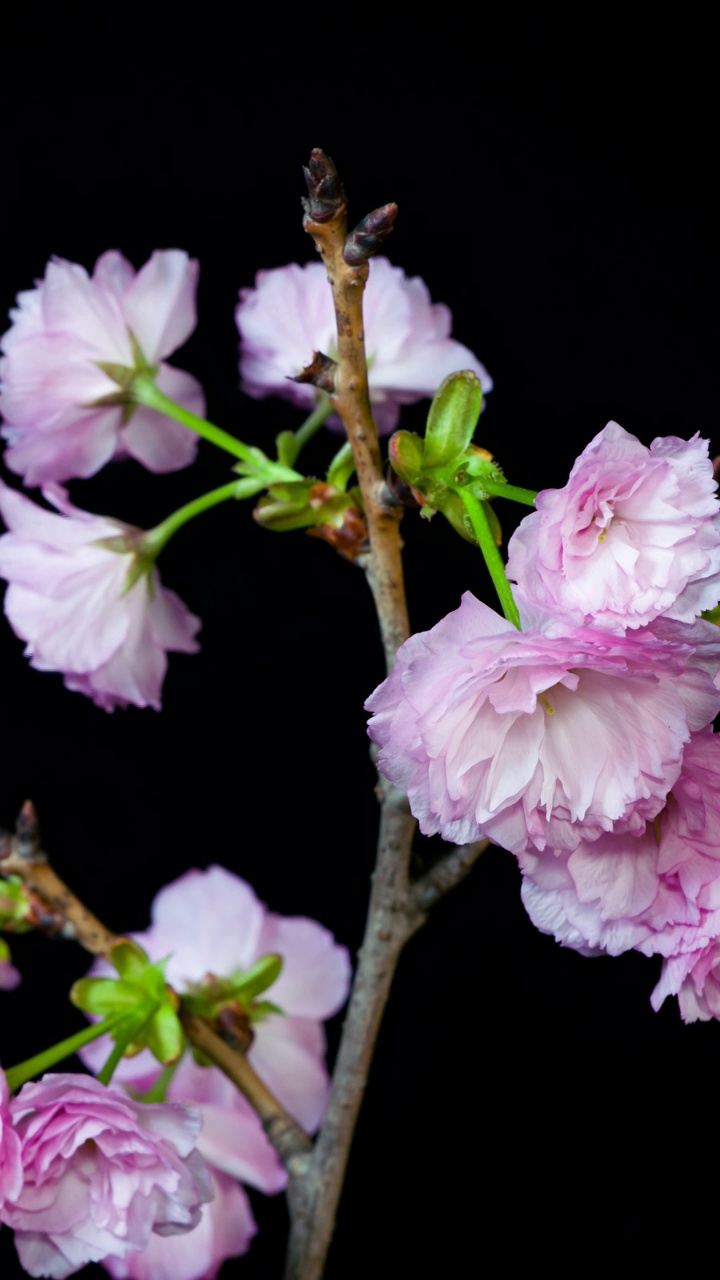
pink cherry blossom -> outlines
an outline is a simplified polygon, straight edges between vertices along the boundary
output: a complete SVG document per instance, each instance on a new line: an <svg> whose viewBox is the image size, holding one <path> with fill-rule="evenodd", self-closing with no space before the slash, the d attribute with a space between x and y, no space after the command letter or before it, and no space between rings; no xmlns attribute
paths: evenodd
<svg viewBox="0 0 720 1280"><path fill-rule="evenodd" d="M16 1201L22 1189L23 1181L21 1142L13 1126L10 1105L9 1091L4 1073L0 1067L0 1221L6 1204Z"/></svg>
<svg viewBox="0 0 720 1280"><path fill-rule="evenodd" d="M153 1233L147 1247L141 1252L128 1253L123 1258L109 1257L102 1261L114 1280L215 1280L224 1260L245 1254L257 1230L246 1194L238 1182L216 1170L210 1170L214 1199L203 1208L201 1220L191 1232L182 1236L163 1236Z"/></svg>
<svg viewBox="0 0 720 1280"><path fill-rule="evenodd" d="M195 304L198 264L180 250L156 251L138 273L120 253L110 250L98 259L92 277L79 265L55 258L48 264L44 279L18 297L11 327L2 340L0 409L6 421L2 433L10 445L4 457L7 465L30 485L93 475L113 457L132 456L154 472L174 471L190 464L194 459L198 437L181 425L145 407L106 401L118 395L119 387L99 366L99 362L134 367L137 346L148 365L157 368L157 386L168 396L199 415L204 413L203 391L193 377L162 362L187 339L196 324Z"/></svg>
<svg viewBox="0 0 720 1280"><path fill-rule="evenodd" d="M326 1105L328 1086L322 1021L335 1013L346 999L350 978L349 954L316 922L300 917L283 917L267 911L246 882L220 866L211 866L206 871L192 870L162 889L153 902L151 928L133 935L154 960L169 956L165 973L172 986L181 993L211 973L222 978L250 968L263 955L278 954L284 959L281 975L263 996L283 1010L252 1024L253 1040L247 1056L262 1079L305 1130L312 1133L319 1127ZM269 1194L284 1188L288 1178L254 1111L227 1078L217 1070L198 1066L190 1053L185 1055L174 1075L168 1096L201 1106L204 1126L198 1145L210 1165ZM113 1079L139 1089L147 1089L158 1074L157 1064L147 1051L121 1062ZM92 1044L82 1051L83 1060L94 1069L103 1064L102 1048ZM104 961L94 963L92 974L110 973Z"/></svg>
<svg viewBox="0 0 720 1280"><path fill-rule="evenodd" d="M664 961L660 979L651 996L651 1004L657 1011L668 996L677 994L681 1016L685 1022L704 1021L720 1018L720 938L716 937L704 947L672 956Z"/></svg>
<svg viewBox="0 0 720 1280"><path fill-rule="evenodd" d="M84 693L106 710L128 705L159 707L168 651L197 652L195 634L200 624L173 592L162 587L156 569L144 574L126 591L128 575L135 563L132 549L120 553L99 544L105 539L126 535L130 542L140 532L120 523L79 510L68 502L63 490L51 485L44 493L60 514L48 512L0 482L0 511L10 531L0 538L0 575L9 581L4 610L15 633L26 642L25 653L38 670L62 672L67 688Z"/></svg>
<svg viewBox="0 0 720 1280"><path fill-rule="evenodd" d="M510 540L507 572L528 597L550 608L558 606L596 624L636 628L662 614L685 623L720 601L720 508L707 443L695 435L689 442L673 437L657 438L648 449L616 423L610 422L581 453L564 488L545 490L537 495L537 510L524 519Z"/></svg>
<svg viewBox="0 0 720 1280"><path fill-rule="evenodd" d="M622 636L588 626L573 627L562 617L549 617L521 632L467 592L458 608L429 631L413 635L399 650L393 672L365 704L374 713L368 731L380 748L377 767L406 794L423 831L461 844L485 835L515 853L550 847L570 850L609 831L640 831L661 809L680 772L684 747L691 733L709 723L720 707L718 691L713 683L720 659L720 636L711 623L699 622L692 626L661 620L652 628Z"/></svg>
<svg viewBox="0 0 720 1280"><path fill-rule="evenodd" d="M604 834L592 843L583 842L572 852L547 848L543 851L529 850L519 858L524 875L522 897L533 923L563 944L586 953L600 949L614 956L634 947L647 955L658 953L666 956L700 950L720 934L720 737L709 728L692 736L684 751L682 770L660 814L639 834Z"/></svg>
<svg viewBox="0 0 720 1280"><path fill-rule="evenodd" d="M11 1120L22 1147L23 1184L20 1193L2 1209L2 1220L13 1229L21 1265L31 1276L71 1276L88 1263L146 1248L153 1232L166 1235L191 1231L200 1220L202 1204L210 1199L212 1191L205 1165L195 1146L201 1122L198 1111L178 1104L143 1104L134 1101L117 1088L104 1086L91 1077L66 1073L45 1075L40 1082L26 1084L10 1105Z"/></svg>
<svg viewBox="0 0 720 1280"><path fill-rule="evenodd" d="M0 990L13 990L19 986L22 979L19 971L8 958L4 958L0 955Z"/></svg>
<svg viewBox="0 0 720 1280"><path fill-rule="evenodd" d="M385 257L373 258L364 297L365 341L369 364L370 395L379 429L386 434L394 429L399 416L399 407L433 395L442 380L451 373L468 368L478 375L485 394L492 389L492 379L474 353L450 336L452 317L447 306L432 303L427 287L420 277L407 278L401 268L393 266ZM325 268L320 262L311 262L302 267L296 264L257 273L255 287L242 289L236 318L241 337L241 374L243 389L253 397L281 396L310 411L317 395L312 387L288 381L309 363L316 349L332 356L337 347L335 316Z"/></svg>

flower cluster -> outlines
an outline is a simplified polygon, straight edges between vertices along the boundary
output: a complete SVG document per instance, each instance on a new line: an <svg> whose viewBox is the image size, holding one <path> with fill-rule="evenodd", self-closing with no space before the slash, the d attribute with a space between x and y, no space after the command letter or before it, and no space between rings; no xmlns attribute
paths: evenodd
<svg viewBox="0 0 720 1280"><path fill-rule="evenodd" d="M92 1262L114 1259L121 1264L157 1239L194 1231L213 1192L205 1163L195 1147L202 1119L197 1109L175 1103L145 1104L134 1101L117 1088L103 1086L91 1077L65 1073L46 1075L38 1082L28 1084L10 1101L4 1076L0 1070L0 1222L12 1228L21 1265L32 1276L66 1277Z"/></svg>
<svg viewBox="0 0 720 1280"><path fill-rule="evenodd" d="M677 991L685 1018L720 1016L720 741L710 726L720 707L720 632L697 615L720 599L720 508L705 442L658 439L648 448L613 422L579 456L566 487L537 494L537 510L523 520L510 542L508 566L523 626L521 631L466 593L459 609L401 647L393 673L369 698L370 734L380 747L379 768L407 793L422 830L459 843L487 836L517 855L524 875L523 899L533 921L568 947L617 954L630 948L667 957L655 1002Z"/></svg>
<svg viewBox="0 0 720 1280"><path fill-rule="evenodd" d="M287 918L268 912L248 884L221 866L212 866L204 871L192 870L162 889L153 902L151 928L133 935L154 961L169 956L165 974L178 992L199 991L211 976L221 980L250 969L263 955L279 955L284 963L280 975L267 992L271 1002L245 1011L233 1002L233 1016L241 1022L249 1038L248 1060L289 1113L311 1134L318 1129L326 1106L328 1086L322 1021L333 1015L346 1000L350 978L349 954L316 922L303 918ZM198 1145L210 1169L216 1199L205 1209L201 1226L181 1242L153 1236L146 1251L107 1261L107 1267L118 1280L192 1280L214 1276L225 1258L245 1253L256 1228L241 1181L272 1195L285 1187L288 1178L253 1109L227 1078L214 1068L200 1066L188 1052L174 1073L167 1097L198 1107L204 1119ZM158 1075L158 1064L147 1050L122 1060L114 1080L141 1093L149 1089ZM99 1068L103 1061L103 1047L96 1042L81 1052L90 1068ZM110 966L99 960L92 968L92 975L110 974Z"/></svg>

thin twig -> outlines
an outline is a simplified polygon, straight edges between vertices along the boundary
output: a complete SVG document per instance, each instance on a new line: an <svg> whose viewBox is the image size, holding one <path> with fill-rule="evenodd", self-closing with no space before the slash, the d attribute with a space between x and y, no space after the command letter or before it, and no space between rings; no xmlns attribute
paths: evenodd
<svg viewBox="0 0 720 1280"><path fill-rule="evenodd" d="M226 1043L212 1028L206 1020L183 1009L181 1019L187 1038L219 1067L251 1104L258 1115L270 1142L288 1169L293 1171L300 1160L312 1150L312 1143L307 1135L282 1107L255 1071L246 1057Z"/></svg>
<svg viewBox="0 0 720 1280"><path fill-rule="evenodd" d="M409 882L409 865L415 825L404 795L380 778L381 815L376 864L366 926L333 1077L327 1111L311 1157L291 1175L288 1193L292 1223L286 1266L286 1280L320 1280L325 1265L352 1140L381 1021L399 956L406 942L425 921L428 906L450 888L453 875L461 880L480 851L462 856L455 850L414 887ZM305 224L324 260L333 294L336 315L338 356L332 399L344 422L353 452L368 524L371 549L364 565L373 594L382 635L388 673L392 668L398 646L408 637L409 628L402 569L398 508L394 506L384 482L379 445L369 401L361 301L368 274L366 243L376 243L378 228L386 235L395 218L395 206L385 206L364 220L346 241L346 201L333 164L322 152L314 151L307 174L309 197L305 202Z"/></svg>
<svg viewBox="0 0 720 1280"><path fill-rule="evenodd" d="M425 914L468 875L479 858L491 844L487 838L479 841L461 846L454 846L437 861L424 875L414 882L412 889L414 900L418 910Z"/></svg>
<svg viewBox="0 0 720 1280"><path fill-rule="evenodd" d="M308 173L309 199L305 201L304 227L312 237L325 265L332 291L336 317L338 359L331 399L343 421L352 447L368 525L371 548L365 568L374 598L383 641L388 672L392 667L397 649L410 633L403 579L399 526L402 510L393 502L385 484L377 432L370 405L362 310L362 299L369 272L367 258L351 265L345 258L347 223L347 205L333 162L317 149L312 155Z"/></svg>

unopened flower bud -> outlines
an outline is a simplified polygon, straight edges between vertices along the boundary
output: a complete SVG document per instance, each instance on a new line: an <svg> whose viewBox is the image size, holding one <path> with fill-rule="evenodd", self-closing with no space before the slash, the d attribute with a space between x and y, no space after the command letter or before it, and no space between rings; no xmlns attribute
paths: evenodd
<svg viewBox="0 0 720 1280"><path fill-rule="evenodd" d="M315 148L311 153L309 163L303 169L308 191L308 197L302 199L306 222L325 223L340 215L346 207L346 198L334 163L322 150Z"/></svg>
<svg viewBox="0 0 720 1280"><path fill-rule="evenodd" d="M343 252L344 261L352 266L358 266L366 262L378 252L393 231L398 209L396 203L390 203L373 211L365 217L347 237Z"/></svg>

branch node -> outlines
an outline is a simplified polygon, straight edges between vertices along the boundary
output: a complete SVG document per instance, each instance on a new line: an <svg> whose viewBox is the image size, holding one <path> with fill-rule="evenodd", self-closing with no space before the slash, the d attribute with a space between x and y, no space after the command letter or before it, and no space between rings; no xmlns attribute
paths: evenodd
<svg viewBox="0 0 720 1280"><path fill-rule="evenodd" d="M335 376L337 368L337 362L327 355L320 351L315 351L311 360L303 369L300 374L287 379L300 384L311 384L331 394L335 392Z"/></svg>

